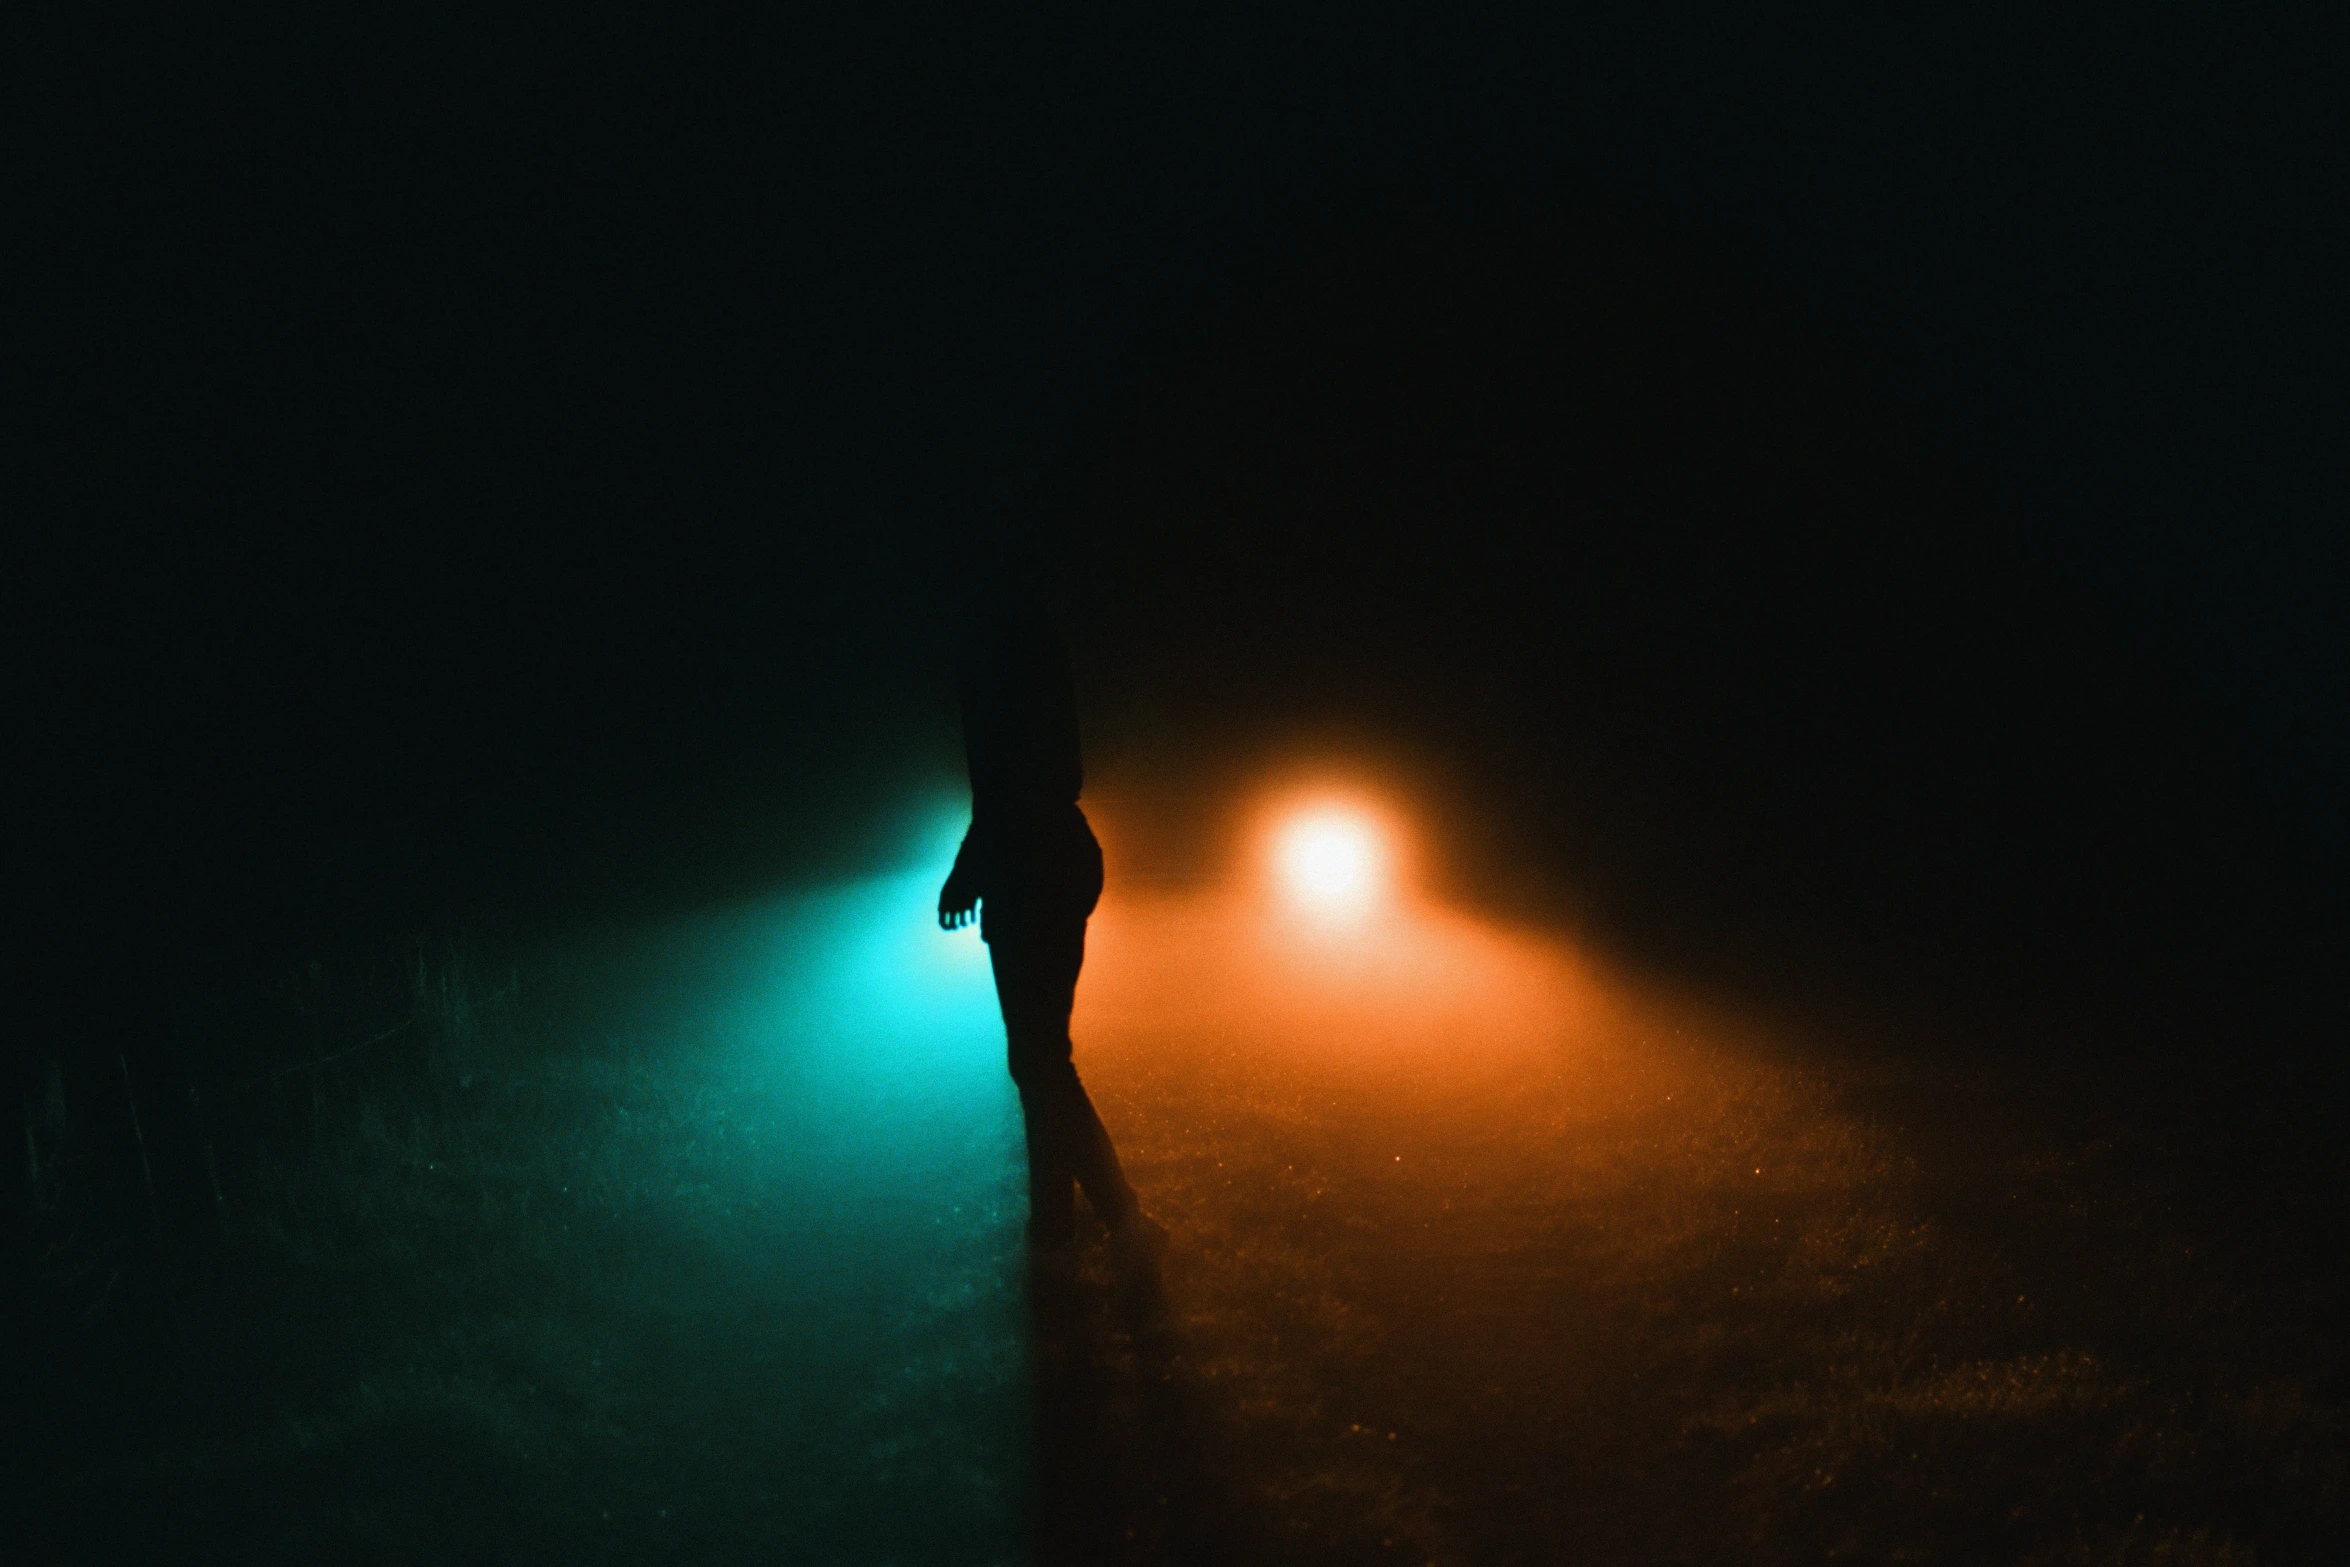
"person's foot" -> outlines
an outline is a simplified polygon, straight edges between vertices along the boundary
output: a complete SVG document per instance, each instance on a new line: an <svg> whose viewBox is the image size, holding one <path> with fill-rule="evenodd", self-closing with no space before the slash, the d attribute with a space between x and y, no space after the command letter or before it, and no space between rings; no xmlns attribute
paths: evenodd
<svg viewBox="0 0 2350 1567"><path fill-rule="evenodd" d="M1031 1271L1040 1275L1062 1279L1074 1279L1079 1269L1079 1255L1074 1237L1051 1237L1041 1239L1032 1235L1028 1240L1025 1248L1027 1264Z"/></svg>
<svg viewBox="0 0 2350 1567"><path fill-rule="evenodd" d="M1169 1231L1137 1209L1133 1209L1109 1231L1108 1244L1113 1274L1122 1290L1132 1291L1141 1286L1156 1286L1169 1239Z"/></svg>
<svg viewBox="0 0 2350 1567"><path fill-rule="evenodd" d="M1110 1231L1108 1250L1121 1310L1139 1345L1157 1340L1170 1330L1171 1312L1160 1268L1169 1240L1167 1229L1135 1210Z"/></svg>

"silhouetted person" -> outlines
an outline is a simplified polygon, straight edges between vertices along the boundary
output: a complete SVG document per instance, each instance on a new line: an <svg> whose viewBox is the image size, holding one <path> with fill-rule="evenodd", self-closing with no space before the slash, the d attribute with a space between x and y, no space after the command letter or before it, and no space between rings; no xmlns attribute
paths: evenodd
<svg viewBox="0 0 2350 1567"><path fill-rule="evenodd" d="M941 927L959 929L977 915L989 952L1007 1035L1010 1072L1019 1090L1028 1147L1031 1255L1047 1266L1067 1268L1074 1258L1074 1190L1079 1187L1110 1232L1113 1264L1128 1288L1153 1282L1166 1232L1139 1211L1112 1144L1074 1069L1070 1023L1088 921L1104 886L1101 851L1078 804L1082 774L1072 675L1066 651L1043 610L1015 591L988 592L966 623L959 686L973 803L972 821L938 900Z"/></svg>

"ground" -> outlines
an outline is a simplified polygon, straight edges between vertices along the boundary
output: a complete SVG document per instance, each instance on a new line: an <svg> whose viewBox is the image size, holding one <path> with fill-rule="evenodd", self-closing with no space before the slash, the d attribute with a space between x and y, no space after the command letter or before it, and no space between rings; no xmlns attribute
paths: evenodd
<svg viewBox="0 0 2350 1567"><path fill-rule="evenodd" d="M1147 1204L1172 1230L1163 1321L1139 1318L1111 1287L1096 1235L1073 1285L1029 1278L1018 1247L1017 1125L975 936L929 928L921 876L560 941L464 1018L430 1019L429 1093L322 1096L331 1136L232 1173L226 1240L190 1257L133 1254L53 1334L27 1387L45 1413L26 1476L36 1545L51 1559L979 1562L2292 1562L2325 1560L2344 1517L2343 1273L2321 1151L2293 1116L2198 1115L2114 1067L1954 1049L1864 1024L1793 1024L1615 971L1561 937L1430 907L1313 924L1269 904L1193 891L1114 895L1097 919L1078 1021L1081 1067Z"/></svg>

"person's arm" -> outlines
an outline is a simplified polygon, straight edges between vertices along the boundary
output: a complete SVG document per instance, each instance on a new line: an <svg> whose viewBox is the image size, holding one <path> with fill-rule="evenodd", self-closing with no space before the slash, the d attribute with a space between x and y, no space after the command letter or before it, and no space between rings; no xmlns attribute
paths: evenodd
<svg viewBox="0 0 2350 1567"><path fill-rule="evenodd" d="M941 889L938 907L939 925L946 930L955 930L972 922L980 896L978 861L979 824L975 817L963 840L950 873Z"/></svg>

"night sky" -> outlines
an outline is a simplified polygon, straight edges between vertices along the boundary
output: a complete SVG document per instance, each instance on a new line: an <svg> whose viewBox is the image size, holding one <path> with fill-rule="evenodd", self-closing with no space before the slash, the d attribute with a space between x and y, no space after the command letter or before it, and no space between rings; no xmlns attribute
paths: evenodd
<svg viewBox="0 0 2350 1567"><path fill-rule="evenodd" d="M1096 773L1196 806L1266 759L1318 745L1433 782L1465 888L1565 917L1643 960L1731 979L1914 987L1955 1005L2067 1008L2185 1035L2220 1009L2332 1007L2345 875L2345 203L2341 27L2197 16L1887 15L1253 8L1152 20L827 8L694 23L559 13L9 21L9 432L23 922L47 1039L102 1049L222 973L485 911L692 900L870 861L891 800L959 777L946 636L970 552L1033 559L1069 626ZM2307 1027L2243 1038L2230 1052L2306 1049ZM1167 863L1207 852L1171 805Z"/></svg>

